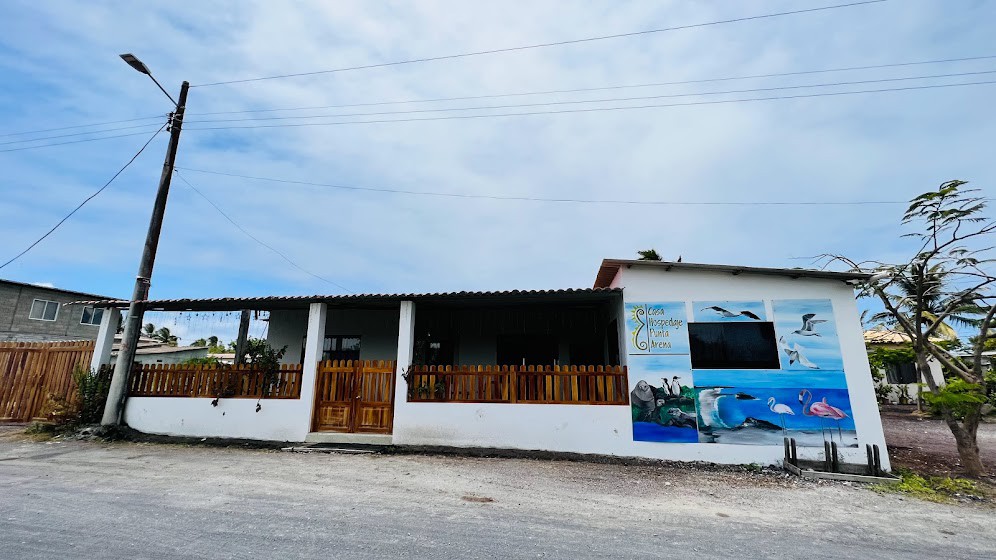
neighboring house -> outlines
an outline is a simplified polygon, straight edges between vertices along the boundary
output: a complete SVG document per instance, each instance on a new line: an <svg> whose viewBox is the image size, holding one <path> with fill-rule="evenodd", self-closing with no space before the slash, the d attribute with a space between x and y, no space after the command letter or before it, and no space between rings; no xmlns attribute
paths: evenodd
<svg viewBox="0 0 996 560"><path fill-rule="evenodd" d="M80 292L0 279L0 342L46 342L96 339L103 311L92 306L72 303L82 299L106 299L106 297Z"/></svg>
<svg viewBox="0 0 996 560"><path fill-rule="evenodd" d="M207 354L207 357L215 360L219 363L230 365L234 364L236 355L233 351L230 353L211 353Z"/></svg>
<svg viewBox="0 0 996 560"><path fill-rule="evenodd" d="M175 312L268 311L268 344L286 349L282 369L265 377L243 368L140 368L134 372L125 417L129 426L144 432L184 436L246 438L264 440L386 443L395 445L503 448L726 463L777 463L783 457L783 437L796 438L803 458L821 458L825 442L836 442L845 461L865 464L865 444L878 445L888 468L885 443L853 289L870 278L865 274L650 261L604 260L592 288L543 290L154 300L147 303L150 310ZM122 309L127 301L91 301L93 306Z"/></svg>
<svg viewBox="0 0 996 560"><path fill-rule="evenodd" d="M891 403L909 404L916 401L917 395L920 390L919 383L925 382L918 374L918 368L915 361L911 361L905 363L895 364L890 364L881 372L883 377L879 384L879 396ZM893 349L910 346L911 340L909 335L880 326L864 332L864 340L869 353L876 348L889 348ZM945 384L942 367L934 358L928 358L930 374L937 385L941 387Z"/></svg>
<svg viewBox="0 0 996 560"><path fill-rule="evenodd" d="M208 357L208 348L201 346L170 346L148 336L140 336L136 350L135 362L141 364L182 364L192 359ZM116 358L122 337L121 333L114 336L114 344L111 352L112 364Z"/></svg>

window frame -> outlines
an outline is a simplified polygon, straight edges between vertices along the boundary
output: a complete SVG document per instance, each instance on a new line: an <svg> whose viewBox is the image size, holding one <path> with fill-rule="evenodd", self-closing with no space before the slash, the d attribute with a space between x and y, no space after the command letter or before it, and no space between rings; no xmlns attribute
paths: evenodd
<svg viewBox="0 0 996 560"><path fill-rule="evenodd" d="M60 302L38 298L33 298L32 303L30 307L28 316L29 320L35 320L49 322L54 322L58 320L59 313L59 309L61 306ZM32 314L36 303L43 302L41 317L33 317ZM45 317L49 304L55 305L55 315L50 319L45 318Z"/></svg>
<svg viewBox="0 0 996 560"><path fill-rule="evenodd" d="M104 310L103 308L97 308L94 306L83 306L83 311L81 315L80 322L81 325L98 326L101 324ZM91 322L87 322L84 320L88 309L90 310L91 316ZM98 315L99 310L99 317L95 323L92 319Z"/></svg>

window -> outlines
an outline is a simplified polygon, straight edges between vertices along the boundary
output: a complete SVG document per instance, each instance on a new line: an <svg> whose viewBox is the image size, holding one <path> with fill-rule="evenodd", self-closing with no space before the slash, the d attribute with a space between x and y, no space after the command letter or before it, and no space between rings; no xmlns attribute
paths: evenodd
<svg viewBox="0 0 996 560"><path fill-rule="evenodd" d="M90 325L99 325L102 320L103 308L95 308L91 306L85 306L82 313L81 324Z"/></svg>
<svg viewBox="0 0 996 560"><path fill-rule="evenodd" d="M58 315L59 306L59 302L38 299L34 299L29 314L29 319L48 321L55 321Z"/></svg>
<svg viewBox="0 0 996 560"><path fill-rule="evenodd" d="M428 339L420 339L416 341L414 351L414 363L421 365L454 365L455 357L455 346L452 341L448 340Z"/></svg>
<svg viewBox="0 0 996 560"><path fill-rule="evenodd" d="M321 360L360 360L360 336L344 335L326 335ZM305 345L306 341L302 343L301 358L301 362L304 363Z"/></svg>
<svg viewBox="0 0 996 560"><path fill-rule="evenodd" d="M688 323L692 369L779 369L780 365L773 323L769 322L726 322L722 323Z"/></svg>
<svg viewBox="0 0 996 560"><path fill-rule="evenodd" d="M890 363L886 365L886 372L887 382L891 384L908 384L917 382L917 369L914 362L907 362L899 364L895 363Z"/></svg>

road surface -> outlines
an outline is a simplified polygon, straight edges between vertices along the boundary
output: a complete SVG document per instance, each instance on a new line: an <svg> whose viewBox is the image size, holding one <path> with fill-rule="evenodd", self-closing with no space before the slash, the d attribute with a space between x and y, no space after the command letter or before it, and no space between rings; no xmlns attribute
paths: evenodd
<svg viewBox="0 0 996 560"><path fill-rule="evenodd" d="M21 559L82 558L135 559L184 558L557 558L752 558L971 559L996 558L996 516L993 509L974 505L942 505L878 494L857 486L803 482L780 475L660 466L630 466L533 460L386 455L300 454L271 451L128 443L30 442L0 437L0 558Z"/></svg>

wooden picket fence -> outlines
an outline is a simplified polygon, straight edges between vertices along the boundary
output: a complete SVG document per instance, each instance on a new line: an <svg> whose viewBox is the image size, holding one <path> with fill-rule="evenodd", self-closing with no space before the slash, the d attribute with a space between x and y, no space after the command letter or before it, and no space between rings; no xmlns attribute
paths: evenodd
<svg viewBox="0 0 996 560"><path fill-rule="evenodd" d="M253 369L253 365L177 364L141 364L134 367L130 380L129 395L135 397L196 397L292 399L301 398L302 364L282 364L275 377L267 383L264 373Z"/></svg>
<svg viewBox="0 0 996 560"><path fill-rule="evenodd" d="M43 420L41 413L50 395L72 399L75 391L75 385L72 374L77 365L88 369L94 349L94 341L74 341L47 343L0 343L0 422L24 422L34 420Z"/></svg>
<svg viewBox="0 0 996 560"><path fill-rule="evenodd" d="M502 366L487 365L442 366L414 365L408 372L408 401L415 402L512 403L543 404L613 405L625 405L629 403L627 384L627 370L625 366Z"/></svg>
<svg viewBox="0 0 996 560"><path fill-rule="evenodd" d="M313 430L318 431L365 433L391 433L393 425L393 408L396 362L383 360L329 360L318 363Z"/></svg>

